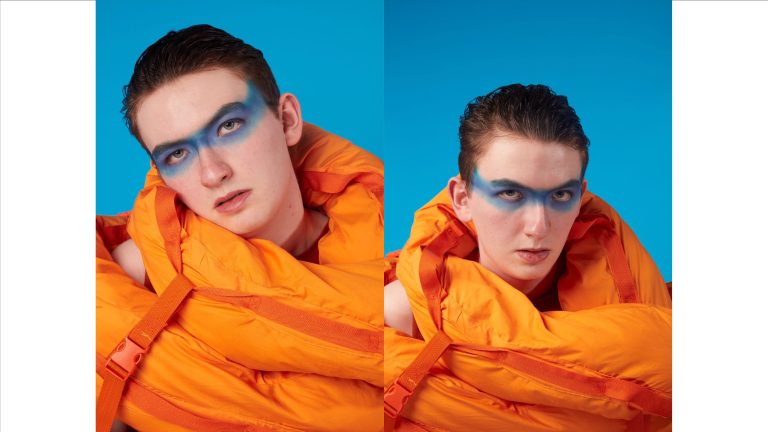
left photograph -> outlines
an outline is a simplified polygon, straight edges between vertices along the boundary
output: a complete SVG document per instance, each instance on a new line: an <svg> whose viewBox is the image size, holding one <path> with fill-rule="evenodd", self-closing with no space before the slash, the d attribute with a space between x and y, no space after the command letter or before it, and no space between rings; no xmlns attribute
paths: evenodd
<svg viewBox="0 0 768 432"><path fill-rule="evenodd" d="M377 431L383 428L383 207L384 169L381 161L383 89L383 8L350 3L273 5L229 4L227 8L199 2L97 4L97 147L96 312L97 431L164 430L168 431L277 430ZM139 22L138 31L125 32L126 22Z"/></svg>

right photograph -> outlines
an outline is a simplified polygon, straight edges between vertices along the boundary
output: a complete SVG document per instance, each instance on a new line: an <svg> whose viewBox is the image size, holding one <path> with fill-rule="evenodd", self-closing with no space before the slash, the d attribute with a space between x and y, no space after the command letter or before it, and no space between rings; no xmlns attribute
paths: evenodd
<svg viewBox="0 0 768 432"><path fill-rule="evenodd" d="M659 431L672 429L671 119L671 4L659 1L639 3L489 2L466 7L389 1L385 3L385 117L386 215L385 250L388 254L385 278L385 430Z"/></svg>

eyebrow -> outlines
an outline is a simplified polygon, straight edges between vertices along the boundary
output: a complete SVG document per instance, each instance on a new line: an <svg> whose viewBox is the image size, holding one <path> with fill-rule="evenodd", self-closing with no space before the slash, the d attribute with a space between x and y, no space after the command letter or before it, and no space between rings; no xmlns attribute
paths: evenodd
<svg viewBox="0 0 768 432"><path fill-rule="evenodd" d="M500 179L492 180L488 183L492 186L497 186L504 187L522 189L537 190L517 182L509 179L504 178ZM553 188L547 190L552 190L563 189L571 187L578 187L581 182L577 179L569 180L562 184Z"/></svg>
<svg viewBox="0 0 768 432"><path fill-rule="evenodd" d="M178 140L167 142L157 145L151 153L154 160L159 155L163 153L168 149L187 143L202 131L207 130L212 127L223 117L233 111L244 108L246 106L241 102L233 102L224 105L214 114L204 127L188 137Z"/></svg>

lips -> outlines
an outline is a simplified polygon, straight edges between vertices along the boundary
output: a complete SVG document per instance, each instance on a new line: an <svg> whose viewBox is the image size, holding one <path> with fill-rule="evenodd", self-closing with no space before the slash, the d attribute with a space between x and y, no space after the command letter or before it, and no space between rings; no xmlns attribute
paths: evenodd
<svg viewBox="0 0 768 432"><path fill-rule="evenodd" d="M524 262L531 265L540 263L546 259L550 253L550 249L520 249L515 252L518 257Z"/></svg>
<svg viewBox="0 0 768 432"><path fill-rule="evenodd" d="M230 214L240 210L251 193L251 190L237 190L239 191L234 191L222 197L218 198L215 202L215 210L221 213Z"/></svg>

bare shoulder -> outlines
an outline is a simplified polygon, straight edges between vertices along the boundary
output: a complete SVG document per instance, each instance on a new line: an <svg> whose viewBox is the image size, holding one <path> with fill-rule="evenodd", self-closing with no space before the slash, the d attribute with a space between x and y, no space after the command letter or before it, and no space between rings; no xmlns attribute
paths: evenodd
<svg viewBox="0 0 768 432"><path fill-rule="evenodd" d="M409 335L412 333L412 324L413 316L411 307L405 290L402 284L399 280L395 280L384 287L384 318L385 324Z"/></svg>
<svg viewBox="0 0 768 432"><path fill-rule="evenodd" d="M118 246L111 252L114 259L128 275L140 285L144 286L145 269L140 251L135 242L131 238Z"/></svg>

